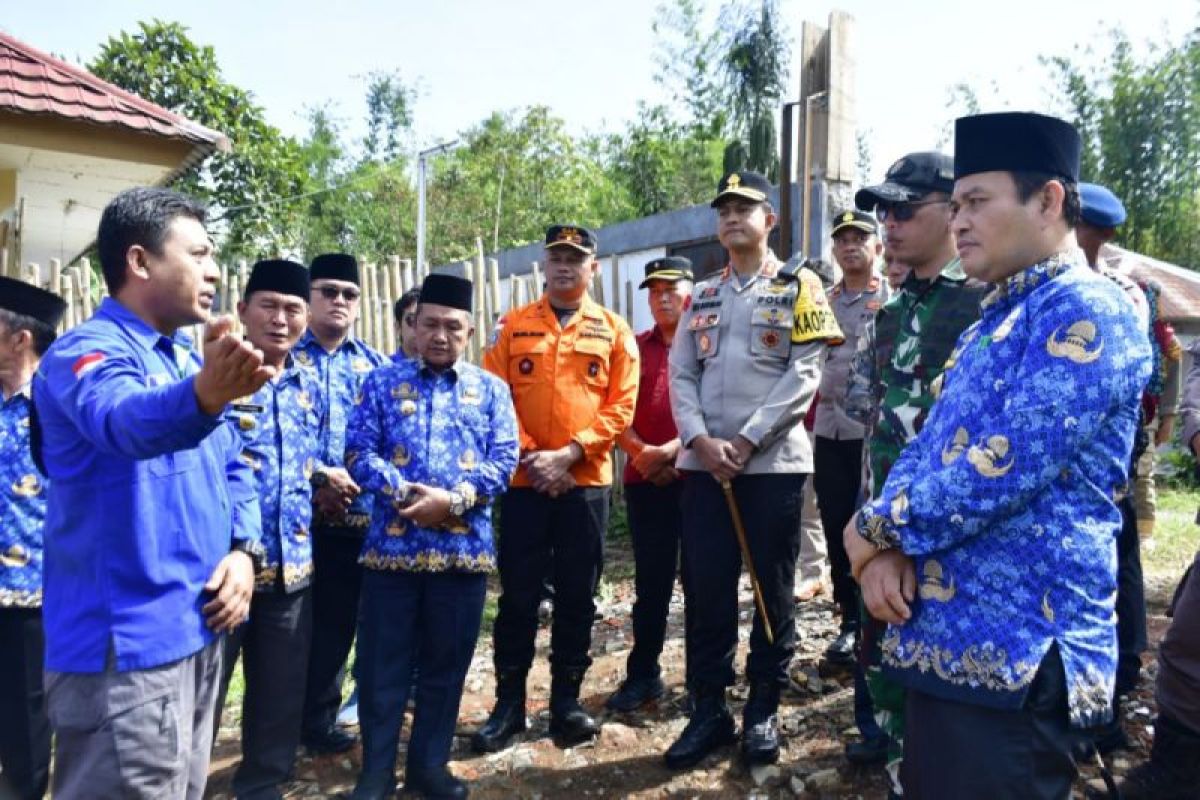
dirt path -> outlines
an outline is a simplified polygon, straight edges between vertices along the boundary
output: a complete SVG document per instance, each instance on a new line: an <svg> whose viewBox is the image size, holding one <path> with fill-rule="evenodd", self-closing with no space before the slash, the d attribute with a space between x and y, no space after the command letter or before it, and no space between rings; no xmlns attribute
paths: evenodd
<svg viewBox="0 0 1200 800"><path fill-rule="evenodd" d="M737 759L733 747L717 752L692 771L674 772L665 768L660 757L686 723L682 713L683 687L682 595L675 592L663 665L668 694L656 707L629 716L603 713L603 702L620 682L632 640L630 621L632 582L628 565L616 552L609 572L616 575L593 634L594 663L584 685L583 702L603 722L602 733L592 744L559 750L548 737L548 629L538 630L538 657L529 681L531 729L504 752L478 757L469 751L468 736L485 719L493 701L490 636L482 637L469 675L452 756L452 771L471 782L471 797L495 800L502 798L712 798L885 798L887 788L879 768L853 768L842 756L843 744L857 735L852 722L852 682L848 675L821 676L816 669L820 654L837 633L833 604L826 598L802 604L797 611L801 640L792 670L797 679L783 697L780 715L785 744L779 765L748 772ZM358 749L344 756L299 759L297 779L286 788L288 798L334 797L352 790L359 762ZM1126 709L1126 728L1136 748L1116 757L1117 771L1123 771L1147 757L1153 713L1152 683L1156 668L1151 651L1145 658L1147 679ZM239 755L235 711L228 712L221 730L207 797L228 798L229 781ZM748 584L743 580L738 666L743 665L752 604ZM1166 626L1161 586L1151 602L1151 637L1155 647ZM738 719L746 690L743 684L730 690ZM1083 781L1096 775L1090 767L1079 784L1081 797Z"/></svg>

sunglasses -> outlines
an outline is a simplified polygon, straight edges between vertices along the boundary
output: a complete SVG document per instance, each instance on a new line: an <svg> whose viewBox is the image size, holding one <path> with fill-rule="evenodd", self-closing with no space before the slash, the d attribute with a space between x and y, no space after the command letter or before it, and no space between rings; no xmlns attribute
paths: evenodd
<svg viewBox="0 0 1200 800"><path fill-rule="evenodd" d="M325 299L331 301L336 300L340 295L347 303L353 303L359 299L361 294L358 289L350 288L345 288L341 289L331 286L321 286L318 290Z"/></svg>
<svg viewBox="0 0 1200 800"><path fill-rule="evenodd" d="M930 205L950 203L949 199L915 202L910 202L885 205L878 205L876 209L876 217L880 223L884 223L889 219L893 219L898 222L910 221L918 212L921 207Z"/></svg>

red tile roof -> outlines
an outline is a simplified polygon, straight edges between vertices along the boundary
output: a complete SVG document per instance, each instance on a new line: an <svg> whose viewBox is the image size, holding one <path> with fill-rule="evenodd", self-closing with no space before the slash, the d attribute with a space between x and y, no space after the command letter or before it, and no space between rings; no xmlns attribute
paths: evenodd
<svg viewBox="0 0 1200 800"><path fill-rule="evenodd" d="M49 115L92 124L118 127L142 133L189 141L204 148L206 155L216 149L228 150L229 144L225 135L186 119L148 101L102 80L82 69L44 53L0 31L0 110L35 115Z"/></svg>

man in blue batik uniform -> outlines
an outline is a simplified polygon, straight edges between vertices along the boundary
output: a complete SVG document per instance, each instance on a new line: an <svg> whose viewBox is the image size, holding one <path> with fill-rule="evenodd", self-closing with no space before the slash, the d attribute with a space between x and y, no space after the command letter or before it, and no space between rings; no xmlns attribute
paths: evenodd
<svg viewBox="0 0 1200 800"><path fill-rule="evenodd" d="M0 510L0 721L0 797L33 800L44 796L49 778L51 739L43 688L44 635L41 615L43 532L46 510L46 486L32 459L30 445L31 417L30 382L44 353L55 339L55 330L67 307L59 296L18 280L0 276Z"/></svg>
<svg viewBox="0 0 1200 800"><path fill-rule="evenodd" d="M361 558L364 570L357 662L364 763L353 797L361 799L391 797L400 729L413 678L413 658L417 658L416 705L405 775L405 789L433 797L466 797L466 786L446 771L463 685L478 635L488 575L496 565L490 502L505 491L516 467L519 449L516 417L507 385L485 370L459 360L472 334L470 281L448 275L431 275L425 279L417 306L416 329L418 357L397 362L370 375L352 418L347 439L346 463L353 477L374 500L371 525Z"/></svg>
<svg viewBox="0 0 1200 800"><path fill-rule="evenodd" d="M1079 730L1109 719L1117 653L1114 618L1116 539L1121 520L1111 490L1125 480L1141 394L1150 372L1150 344L1129 300L1115 284L1086 267L1075 244L1080 139L1072 125L1035 113L1003 113L960 118L956 124L955 187L951 207L959 252L966 274L995 286L983 304L982 319L962 333L943 378L941 394L921 432L896 461L879 496L863 508L845 530L845 541L869 610L891 625L883 641L885 670L908 688L902 785L906 797L1068 798L1076 771L1070 752Z"/></svg>
<svg viewBox="0 0 1200 800"><path fill-rule="evenodd" d="M245 685L242 713L242 759L231 784L237 798L279 797L280 785L289 779L300 737L303 696L311 631L311 600L312 552L310 528L312 514L310 478L318 464L324 401L314 374L297 366L290 352L304 330L308 316L309 277L304 265L284 260L268 260L255 263L237 309L248 341L263 353L265 363L277 369L277 375L254 394L231 403L225 416L241 443L241 458L254 472L262 521L263 565L257 576L249 621L228 636L218 716L240 651Z"/></svg>
<svg viewBox="0 0 1200 800"><path fill-rule="evenodd" d="M314 569L312 637L301 739L309 750L319 753L343 752L353 745L355 738L335 725L341 698L343 668L354 639L362 574L357 560L370 518L369 498L360 496L360 489L343 467L347 422L368 373L389 360L352 334L359 311L361 299L359 267L353 256L337 253L318 255L310 265L310 323L293 352L297 364L314 372L328 407L321 433L323 449L320 458L322 465L312 474L315 507L312 526Z"/></svg>
<svg viewBox="0 0 1200 800"><path fill-rule="evenodd" d="M254 392L275 373L252 346L233 335L228 317L209 323L203 337L203 366L179 328L208 320L219 275L204 226L205 208L174 191L137 187L117 195L103 211L97 238L99 258L109 293L91 319L60 337L49 349L32 384L41 435L40 451L49 483L45 539L44 604L47 710L56 737L52 795L61 799L137 796L200 799L206 782L221 664L222 633L245 621L252 593L261 522L250 469L238 459L238 441L221 416L230 401Z"/></svg>

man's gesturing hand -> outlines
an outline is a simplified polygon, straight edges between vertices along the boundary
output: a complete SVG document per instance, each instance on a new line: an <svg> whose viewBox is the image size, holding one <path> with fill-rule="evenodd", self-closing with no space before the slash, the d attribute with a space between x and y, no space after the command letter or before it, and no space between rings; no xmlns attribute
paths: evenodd
<svg viewBox="0 0 1200 800"><path fill-rule="evenodd" d="M275 368L263 364L263 354L248 343L237 339L232 333L232 319L227 316L221 316L209 322L205 327L203 339L203 364L194 381L194 389L200 409L209 414L217 414L232 400L253 393L275 374Z"/></svg>

